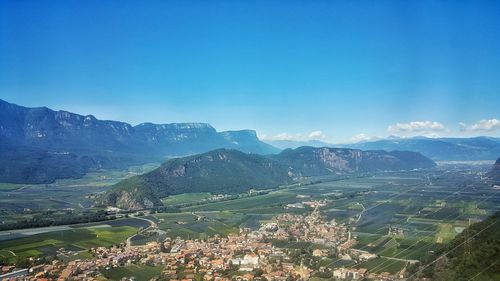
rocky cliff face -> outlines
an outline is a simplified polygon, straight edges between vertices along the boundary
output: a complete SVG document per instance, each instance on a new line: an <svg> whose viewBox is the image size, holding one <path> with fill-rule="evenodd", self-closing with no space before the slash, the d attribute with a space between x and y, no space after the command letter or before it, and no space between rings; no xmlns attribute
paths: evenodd
<svg viewBox="0 0 500 281"><path fill-rule="evenodd" d="M305 176L312 176L330 174L383 171L388 170L409 170L419 168L434 168L436 164L431 160L418 153L405 151L400 152L370 151L363 151L354 149L330 148L301 147L294 150L288 149L279 154L271 157L290 167L295 171Z"/></svg>
<svg viewBox="0 0 500 281"><path fill-rule="evenodd" d="M121 207L134 209L146 207L145 203L157 205L161 205L160 198L175 194L199 192L224 193L238 193L245 192L251 189L266 189L293 182L299 177L315 176L337 174L350 174L360 172L365 172L404 170L419 168L431 168L436 165L433 161L417 153L407 152L366 151L347 149L323 148L302 147L295 150L287 150L277 155L264 156L244 153L234 150L221 149L197 155L169 160L157 169L146 174L125 180L115 185L103 198L99 203L105 205L113 205Z"/></svg>
<svg viewBox="0 0 500 281"><path fill-rule="evenodd" d="M130 209L136 209L146 207L143 202L150 202L156 205L161 205L160 198L175 194L201 192L224 193L241 193L253 188L257 189L274 188L281 184L290 183L294 180L289 176L287 168L274 161L260 155L248 154L235 150L220 149L201 154L169 160L160 167L146 174L130 178L117 184L98 203L102 205L113 205Z"/></svg>
<svg viewBox="0 0 500 281"><path fill-rule="evenodd" d="M272 154L280 152L281 150L259 140L255 131L253 130L240 130L236 131L229 131L221 132L220 135L227 141L235 145L235 149L246 152L253 152L260 151L259 155L260 154Z"/></svg>
<svg viewBox="0 0 500 281"><path fill-rule="evenodd" d="M146 162L161 161L173 156L182 156L200 153L220 148L233 148L248 152L265 154L277 152L275 148L260 141L254 131L238 131L218 132L207 123L184 123L158 124L146 123L135 126L122 122L96 119L92 114L84 116L65 111L54 111L45 107L31 108L19 106L0 100L0 161L7 161L20 172L13 176L0 169L0 181L27 183L43 183L50 182L57 178L65 178L71 173L61 173L62 170L76 169L84 173L91 168L121 168ZM42 167L50 177L43 177L44 173L39 173L39 176L29 178L29 170L38 169L35 164ZM73 157L56 157L52 155L73 155ZM78 177L83 173L74 173L69 177ZM90 158L90 161L82 162L81 158ZM43 159L35 156L45 155ZM95 167L92 163L98 163Z"/></svg>

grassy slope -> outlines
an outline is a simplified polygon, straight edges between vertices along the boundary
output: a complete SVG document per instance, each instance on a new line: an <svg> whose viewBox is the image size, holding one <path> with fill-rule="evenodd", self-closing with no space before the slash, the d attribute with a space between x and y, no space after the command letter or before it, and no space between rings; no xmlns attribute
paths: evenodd
<svg viewBox="0 0 500 281"><path fill-rule="evenodd" d="M460 234L447 245L440 250L434 258L441 257L444 253L446 257L440 259L434 263L434 268L433 275L436 280L468 280L472 278L475 280L500 280L500 211L494 215L483 221L473 225Z"/></svg>

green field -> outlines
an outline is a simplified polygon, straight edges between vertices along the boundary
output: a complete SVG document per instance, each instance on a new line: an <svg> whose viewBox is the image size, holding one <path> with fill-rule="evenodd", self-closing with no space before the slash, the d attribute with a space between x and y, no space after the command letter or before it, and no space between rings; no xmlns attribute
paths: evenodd
<svg viewBox="0 0 500 281"><path fill-rule="evenodd" d="M159 276L163 270L163 266L136 265L126 265L128 266L117 267L108 269L100 270L104 277L110 280L120 280L125 277L135 277L135 280L140 281L147 281L154 277Z"/></svg>
<svg viewBox="0 0 500 281"><path fill-rule="evenodd" d="M22 184L6 183L0 183L0 190L3 191L14 190L22 187L26 184Z"/></svg>
<svg viewBox="0 0 500 281"><path fill-rule="evenodd" d="M239 230L239 222L237 221L233 222L228 220L228 218L234 218L231 213L223 212L220 214L206 214L199 212L197 216L189 212L183 213L167 213L155 214L154 217L155 222L157 222L160 229L167 231L167 235L171 237L176 237L189 238L193 239L198 238L206 238L215 234L224 235L231 233L237 233ZM202 216L207 219L197 220L198 216Z"/></svg>
<svg viewBox="0 0 500 281"><path fill-rule="evenodd" d="M157 163L149 163L142 165L129 167L129 168L121 170L108 170L104 169L100 170L92 171L88 173L80 179L62 179L58 180L53 184L62 187L80 186L95 187L100 187L113 185L122 180L129 177L145 173L150 171L158 167L160 165Z"/></svg>
<svg viewBox="0 0 500 281"><path fill-rule="evenodd" d="M183 210L190 211L224 211L228 210L241 211L245 210L250 212L254 210L258 210L262 208L279 206L280 207L288 203L296 201L296 195L293 193L285 191L276 191L268 194L242 198L238 199L218 202L204 204L186 208Z"/></svg>
<svg viewBox="0 0 500 281"><path fill-rule="evenodd" d="M124 170L99 170L90 172L80 179L62 179L50 184L21 184L0 183L0 221L10 220L13 214L18 214L27 210L38 211L50 209L55 210L65 209L69 208L79 210L87 209L93 205L94 201L88 197L108 190L110 186L126 178L136 175L141 174L156 168L159 164L154 163L131 167Z"/></svg>
<svg viewBox="0 0 500 281"><path fill-rule="evenodd" d="M458 234L457 229L467 226L468 220L477 221L500 208L497 203L499 195L494 195L492 188L477 178L457 172L439 170L423 173L419 171L386 173L374 176L343 179L323 177L315 184L298 184L280 188L265 194L256 195L242 194L240 198L221 201L205 201L211 194L205 193L182 194L163 198L163 202L168 206L178 206L169 213L155 213L145 216L157 223L170 237L195 238L205 238L216 234L225 235L238 232L240 227L258 228L263 223L282 213L308 213L311 209L286 208L286 204L314 200L329 199L329 203L320 209L327 219L334 219L338 222L355 222L352 228L359 242L353 247L383 256L402 259L421 260L440 243L449 241ZM72 247L76 250L82 250L97 246L105 246L122 242L137 231L143 221L130 219L105 222L114 227L89 229L85 228L41 234L13 240L0 242L0 258L14 259L13 254L20 256L32 256L52 254L62 247ZM48 203L52 207L60 206L62 201L75 202L90 191L75 187L58 190L48 187L46 196L54 197L57 193L59 201ZM388 271L398 271L405 266L403 262L380 258L368 263L372 269L381 264L380 268L388 267ZM399 237L387 237L390 224L403 228L403 235ZM27 199L26 204L42 204L46 198ZM19 219L28 214L14 214L3 212L12 219ZM474 191L463 185L463 181L474 185ZM27 193L36 193L28 189ZM461 193L462 188L468 192ZM100 190L98 186L92 190Z"/></svg>
<svg viewBox="0 0 500 281"><path fill-rule="evenodd" d="M209 193L184 193L186 194L173 195L162 199L162 201L166 206L179 205L195 203L197 203L203 200L210 198L211 194Z"/></svg>
<svg viewBox="0 0 500 281"><path fill-rule="evenodd" d="M77 228L69 230L51 232L33 235L28 237L4 241L0 241L0 256L6 258L12 262L18 258L22 258L45 255L55 255L60 248L64 248L68 250L81 251L95 247L103 246L105 247L118 244L123 242L129 237L137 232L137 228L126 226L118 227L92 228Z"/></svg>
<svg viewBox="0 0 500 281"><path fill-rule="evenodd" d="M379 273L383 272L396 273L400 272L405 267L407 263L402 261L388 260L390 259L382 258L377 258L362 263L359 265L355 267L360 268L365 268L369 270L370 272Z"/></svg>

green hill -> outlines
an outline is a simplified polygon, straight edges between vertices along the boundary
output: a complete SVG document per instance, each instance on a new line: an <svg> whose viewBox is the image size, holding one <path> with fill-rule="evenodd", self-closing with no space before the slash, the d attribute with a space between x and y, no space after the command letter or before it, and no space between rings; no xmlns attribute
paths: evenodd
<svg viewBox="0 0 500 281"><path fill-rule="evenodd" d="M291 183L292 179L288 173L288 168L274 161L262 156L254 154L248 154L235 150L220 149L197 155L169 160L160 167L148 173L125 180L115 185L113 189L105 195L103 203L109 205L114 205L124 208L133 208L150 207L156 205L161 205L160 198L175 194L201 192L224 193L237 193L246 191L252 188L261 189L276 187L281 184Z"/></svg>
<svg viewBox="0 0 500 281"><path fill-rule="evenodd" d="M471 226L459 235L447 245L438 251L432 260L433 262L432 266L428 267L426 272L433 280L454 281L466 280L485 281L491 281L500 280L500 212L497 213L485 220Z"/></svg>
<svg viewBox="0 0 500 281"><path fill-rule="evenodd" d="M359 172L367 172L393 170L405 170L419 168L431 168L436 165L433 161L417 153L411 152L403 152L365 151L346 149L322 148L303 147L295 150L287 150L277 155L264 156L255 154L247 154L236 150L220 149L201 154L169 160L160 167L148 173L125 180L117 184L99 200L98 204L115 206L128 209L137 209L162 205L160 198L175 194L205 192L231 194L245 192L251 189L266 189L293 182L301 177L334 174L347 174Z"/></svg>

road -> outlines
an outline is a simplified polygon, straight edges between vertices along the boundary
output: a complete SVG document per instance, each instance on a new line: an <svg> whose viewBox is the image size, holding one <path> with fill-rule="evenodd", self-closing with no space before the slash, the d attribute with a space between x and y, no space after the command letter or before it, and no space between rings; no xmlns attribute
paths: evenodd
<svg viewBox="0 0 500 281"><path fill-rule="evenodd" d="M135 238L135 236L151 229L155 229L158 228L158 225L153 221L149 219L141 217L134 217L134 218L143 220L149 222L150 224L148 227L129 237L127 238L126 243L126 247L131 247L132 245L131 241L134 236Z"/></svg>
<svg viewBox="0 0 500 281"><path fill-rule="evenodd" d="M419 260L415 260L405 259L397 258L385 256L381 256L379 257L384 258L392 260L407 262L411 264L414 264L419 262Z"/></svg>
<svg viewBox="0 0 500 281"><path fill-rule="evenodd" d="M356 202L357 204L361 205L361 206L363 209L360 213L357 220L356 220L355 224L357 224L360 220L362 216L366 209L365 208L363 204L358 202Z"/></svg>

